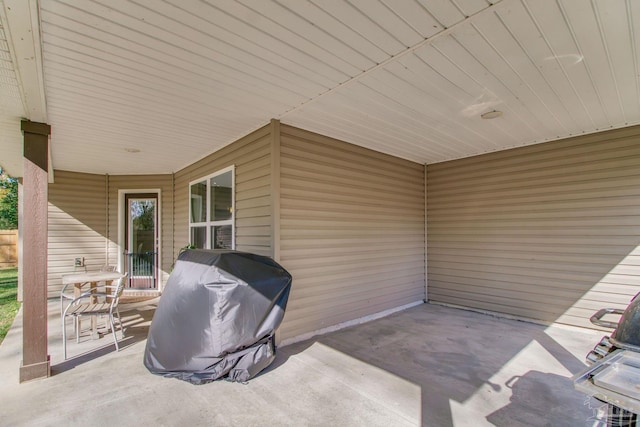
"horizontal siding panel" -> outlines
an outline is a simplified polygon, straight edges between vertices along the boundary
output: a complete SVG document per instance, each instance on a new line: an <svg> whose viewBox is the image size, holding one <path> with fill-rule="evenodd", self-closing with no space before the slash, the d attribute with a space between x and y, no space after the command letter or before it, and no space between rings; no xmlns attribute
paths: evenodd
<svg viewBox="0 0 640 427"><path fill-rule="evenodd" d="M270 186L270 175L265 175L254 179L240 183L236 182L236 191L242 194L247 191L258 189Z"/></svg>
<svg viewBox="0 0 640 427"><path fill-rule="evenodd" d="M473 284L466 284L446 282L448 290L458 292L466 295L470 295L474 294L476 298L487 301L499 292L500 298L512 299L516 301L522 300L521 295L527 295L527 302L536 305L543 304L552 307L564 307L563 310L570 306L576 306L589 309L596 311L605 306L613 304L617 306L621 305L626 306L630 300L626 295L614 294L610 295L600 292L589 292L582 298L576 302L573 293L566 290L548 287L528 286L529 287L510 286L504 282L502 287L497 283L492 284L492 286L480 287ZM549 297L553 297L553 304L549 303Z"/></svg>
<svg viewBox="0 0 640 427"><path fill-rule="evenodd" d="M295 295L299 298L313 298L314 296L328 294L340 294L344 292L358 291L367 294L370 290L382 287L391 287L400 286L404 284L413 284L414 288L418 282L422 283L423 273L418 270L413 271L402 271L386 273L377 277L373 276L353 277L346 279L351 281L355 285L343 290L345 279L323 278L321 287L317 286L304 286L311 282L312 278L302 279L295 277L296 283L300 282L296 289Z"/></svg>
<svg viewBox="0 0 640 427"><path fill-rule="evenodd" d="M271 227L271 219L267 216L250 216L252 217L240 218L236 218L236 225L239 229L243 229L246 227L265 227L263 226Z"/></svg>
<svg viewBox="0 0 640 427"><path fill-rule="evenodd" d="M320 220L369 221L377 222L378 221L392 221L396 219L398 215L396 211L382 212L378 210L364 211L360 209L349 208L351 209L330 210L332 209L318 210L314 210L314 218ZM298 208L281 208L281 217L295 219L300 218L304 218L308 213L306 209ZM415 213L405 213L404 218L408 219L412 222L424 219L424 211L420 212L416 208Z"/></svg>
<svg viewBox="0 0 640 427"><path fill-rule="evenodd" d="M622 167L612 162L612 168L595 168L591 166L591 171L587 174L577 174L573 172L564 170L557 172L546 174L536 180L537 185L529 188L533 190L539 189L542 184L545 191L572 190L576 191L607 187L623 187L628 185L628 179L639 176L638 169L632 164ZM517 188L527 188L527 180L529 176L522 176L514 174L513 178L507 181L496 178L489 182L483 182L483 186L488 192L507 191ZM460 185L458 181L453 181L448 184L442 184L442 189L429 195L434 201L443 198L447 200L451 197L467 194L474 191L466 186ZM487 177L478 177L482 179Z"/></svg>
<svg viewBox="0 0 640 427"><path fill-rule="evenodd" d="M281 151L282 156L281 163L283 170L282 176L285 178L298 177L303 179L313 174L321 174L324 169L325 181L331 180L340 181L350 180L357 183L355 186L363 186L367 181L389 187L391 182L398 180L407 180L410 175L406 171L394 174L383 169L379 169L372 167L368 168L341 160L336 159L334 163L327 164L327 159L331 157L325 157L319 154L313 156L313 161L307 158L307 153L303 152L298 153L300 156L290 157L286 157L288 149L283 145ZM419 193L419 186L412 182L407 184L408 189ZM367 175L367 170L376 169L376 175ZM309 162L303 167L300 166L300 161ZM327 176L333 176L329 180ZM340 177L336 179L336 175Z"/></svg>
<svg viewBox="0 0 640 427"><path fill-rule="evenodd" d="M387 283L355 290L352 288L341 293L340 297L336 296L335 292L309 296L305 299L296 294L293 295L292 303L287 305L287 311L291 311L293 315L306 316L304 315L312 316L316 313L320 313L336 305L348 305L357 304L362 301L367 301L371 295L392 299L408 295L414 296L419 300L422 294L416 291L415 283L408 282L391 286Z"/></svg>
<svg viewBox="0 0 640 427"><path fill-rule="evenodd" d="M237 182L240 184L250 181L255 180L262 180L264 183L264 179L270 176L270 170L268 166L263 169L251 169L244 171L238 166L239 171L236 171Z"/></svg>
<svg viewBox="0 0 640 427"><path fill-rule="evenodd" d="M483 242L490 243L495 243L499 242L506 243L521 243L526 242L532 244L536 244L561 245L565 244L572 245L606 245L610 244L619 247L633 247L632 245L637 242L637 237L633 236L617 236L615 240L610 239L605 236L579 236L577 235L565 237L550 233L545 233L545 235L529 236L524 240L522 236L504 235L497 234L492 236L472 235L461 236L455 235L435 235L433 240L445 242L472 243L479 244Z"/></svg>
<svg viewBox="0 0 640 427"><path fill-rule="evenodd" d="M333 168L320 164L301 167L297 161L283 159L283 163L286 168L287 174L282 174L281 179L286 180L301 180L313 182L317 184L324 183L332 185L346 185L350 188L370 188L370 184L374 184L381 189L390 190L395 193L410 195L417 197L422 197L421 187L414 184L410 184L403 188L396 188L393 184L393 179L382 176L367 176L366 172L356 172L337 167ZM354 180L367 182L359 186L352 184Z"/></svg>
<svg viewBox="0 0 640 427"><path fill-rule="evenodd" d="M638 209L633 203L633 199L628 199L624 204L617 200L614 207L599 201L587 203L579 201L562 205L556 202L553 211L545 210L544 205L537 203L521 203L517 205L500 204L496 203L491 205L472 205L473 209L461 209L461 207L443 209L429 207L429 211L436 213L434 223L448 221L448 215L462 211L466 213L458 213L456 218L467 220L494 220L526 218L549 218L556 214L558 218L575 218L623 216L632 216L637 215Z"/></svg>
<svg viewBox="0 0 640 427"><path fill-rule="evenodd" d="M283 157L281 161L284 168L282 175L282 179L298 179L316 182L317 183L328 183L336 185L349 185L349 187L355 187L366 188L368 183L373 183L383 189L388 189L397 192L412 194L418 197L422 196L420 185L415 183L408 183L406 187L398 189L393 187L393 181L397 179L405 179L407 175L401 174L394 175L384 174L379 174L373 175L367 173L367 170L355 170L351 168L345 169L345 165L328 165L323 162L311 162L301 165L298 157L292 158ZM360 184L354 184L354 182L363 182ZM300 157L304 158L301 152Z"/></svg>
<svg viewBox="0 0 640 427"><path fill-rule="evenodd" d="M361 260L388 259L388 251L379 249L361 250L360 251L346 250L341 251L334 248L326 248L323 250L319 249L309 250L309 249L293 251L287 254L288 259L292 260L301 259L300 267L322 264L331 265L334 263L350 263L354 261ZM417 246L414 247L394 248L394 253L401 257L424 256L424 249ZM309 257L310 254L320 256L318 260Z"/></svg>
<svg viewBox="0 0 640 427"><path fill-rule="evenodd" d="M307 142L307 146L311 145L315 146L332 147L331 153L343 153L352 157L364 158L363 157L372 159L380 163L388 165L393 168L404 169L412 169L422 173L422 165L396 157L387 155L377 151L369 150L363 151L361 147L351 144L343 145L341 141L295 127L282 124L281 129L282 134L281 138L284 142L288 137L294 144L291 145L297 145L296 141Z"/></svg>
<svg viewBox="0 0 640 427"><path fill-rule="evenodd" d="M243 189L237 188L236 191L236 201L241 201L263 197L270 192L270 186L259 186L261 187ZM264 205L268 207L270 205Z"/></svg>
<svg viewBox="0 0 640 427"><path fill-rule="evenodd" d="M602 132L575 138L565 139L561 143L537 144L512 150L505 150L493 153L461 159L454 162L444 162L450 164L435 179L441 181L449 180L457 181L456 177L464 179L487 175L487 159L491 161L492 166L491 171L494 175L501 175L515 171L522 171L528 168L551 168L556 172L563 172L562 168L553 168L566 163L584 162L589 163L589 159L596 157L605 161L610 158L609 152L616 158L622 158L635 155L635 148L639 130L637 126L611 131L607 135L607 142L603 144Z"/></svg>
<svg viewBox="0 0 640 427"><path fill-rule="evenodd" d="M239 221L243 219L249 219L258 217L267 219L265 218L270 218L271 208L268 204L267 206L260 206L252 208L246 208L236 212L236 220Z"/></svg>
<svg viewBox="0 0 640 427"><path fill-rule="evenodd" d="M249 235L251 236L240 236L236 238L236 244L238 251L240 246L257 246L261 247L270 248L271 246L271 236Z"/></svg>
<svg viewBox="0 0 640 427"><path fill-rule="evenodd" d="M361 237L357 239L331 238L319 239L283 239L280 250L294 252L299 249L318 249L323 250L326 248L336 248L337 250L349 248L350 250L357 251L361 248L366 247L370 247L374 245L387 245L391 247L395 245L405 244L407 241L407 236L377 236L373 235L366 238ZM424 238L420 239L420 236L413 236L413 243L414 247L424 246Z"/></svg>
<svg viewBox="0 0 640 427"><path fill-rule="evenodd" d="M366 201L362 203L351 202L347 204L338 204L331 200L313 200L311 195L308 199L304 199L304 194L297 197L299 198L283 197L281 203L283 211L290 209L295 209L300 210L306 208L314 212L338 212L355 213L365 211L365 208L373 208L368 212L364 212L365 215L373 211L391 215L402 215L406 210L380 200L376 201ZM420 212L419 206L414 206L408 213L414 217Z"/></svg>
<svg viewBox="0 0 640 427"><path fill-rule="evenodd" d="M424 170L423 166L284 125L281 136L280 211L280 261L293 277L293 286L286 314L280 333L285 339L381 311L424 299Z"/></svg>
<svg viewBox="0 0 640 427"><path fill-rule="evenodd" d="M242 194L236 194L236 204L235 206L237 211L244 209L248 209L260 207L270 206L271 199L269 195L260 196L258 197L244 198Z"/></svg>
<svg viewBox="0 0 640 427"><path fill-rule="evenodd" d="M271 131L269 126L265 126L253 132L203 158L181 170L176 172L176 179L181 178L185 178L190 181L207 175L232 164L240 158L250 161L254 158L251 153L263 146L269 144L270 135ZM216 168L215 170L208 172L212 166Z"/></svg>
<svg viewBox="0 0 640 427"><path fill-rule="evenodd" d="M375 206L379 205L386 206L390 205L397 209L417 209L416 204L411 199L407 201L407 196L389 191L388 193L383 193L380 188L375 188L369 187L368 189L343 187L332 185L327 185L311 182L304 182L300 180L293 180L289 181L282 179L282 195L293 199L297 198L303 200L307 197L312 201L346 202L349 204L356 204L366 206ZM309 191L310 186L314 191ZM384 199L379 197L384 194Z"/></svg>
<svg viewBox="0 0 640 427"><path fill-rule="evenodd" d="M437 263L440 268L457 269L456 264L462 263L463 267L459 267L460 270L483 271L490 266L490 268L503 273L508 273L510 269L515 272L522 273L532 270L539 270L543 273L548 272L551 276L558 272L578 272L587 273L591 275L596 274L602 277L611 271L611 265L601 261L601 259L594 263L590 263L585 260L576 260L572 262L565 260L560 256L553 260L542 260L538 261L534 260L502 258L498 257L491 258L487 257L467 257L463 256L449 257L442 257L435 255L429 259ZM617 274L636 274L640 273L640 266L631 265L618 263L615 269Z"/></svg>
<svg viewBox="0 0 640 427"><path fill-rule="evenodd" d="M321 280L337 280L348 279L354 276L366 276L370 279L374 279L376 274L390 274L389 278L392 280L395 274L400 271L414 274L420 271L420 268L411 267L421 260L419 256L405 257L405 261L401 263L393 259L367 259L343 263L319 263L310 266L298 267L298 265L303 263L299 260L295 267L290 267L288 271L298 279L302 281L322 275L327 276Z"/></svg>
<svg viewBox="0 0 640 427"><path fill-rule="evenodd" d="M242 223L237 223L236 237L259 236L267 236L267 237L271 235L271 228L270 224L262 226L249 226Z"/></svg>
<svg viewBox="0 0 640 427"><path fill-rule="evenodd" d="M48 197L49 201L48 214L48 275L47 294L48 298L59 298L59 293L62 287L62 275L74 273L74 258L83 256L86 268L98 270L106 261L107 227L107 201L106 180L105 176L56 170L54 183L49 184Z"/></svg>
<svg viewBox="0 0 640 427"><path fill-rule="evenodd" d="M640 261L638 256L628 256L621 260L617 257L607 257L602 253L592 249L591 253L584 251L577 251L580 247L575 248L576 252L567 248L558 248L554 251L544 251L545 247L537 248L528 252L525 244L518 249L506 250L492 250L491 253L479 253L470 247L461 248L457 247L452 248L440 247L438 251L429 258L435 261L445 261L453 259L465 259L472 263L483 262L490 262L495 259L500 259L508 262L516 260L519 262L536 262L545 261L559 263L583 263L587 262L594 265L600 265L604 267L609 267L613 261L619 264L624 264L637 265ZM614 249L614 251L619 251L619 249Z"/></svg>
<svg viewBox="0 0 640 427"><path fill-rule="evenodd" d="M640 291L640 196L640 128L632 131L617 131L526 147L427 166L428 298L433 301L465 306L550 322L559 322L577 326L589 326L588 317L602 307L626 307L632 296Z"/></svg>
<svg viewBox="0 0 640 427"><path fill-rule="evenodd" d="M287 258L291 260L312 258L315 256L325 258L340 258L353 256L357 257L386 256L387 251L382 250L374 246L364 249L354 251L355 248L362 244L356 241L353 246L344 245L342 246L330 246L322 244L324 242L319 242L315 247L300 247L285 249L281 251ZM424 245L417 242L398 242L394 250L401 256L424 252Z"/></svg>

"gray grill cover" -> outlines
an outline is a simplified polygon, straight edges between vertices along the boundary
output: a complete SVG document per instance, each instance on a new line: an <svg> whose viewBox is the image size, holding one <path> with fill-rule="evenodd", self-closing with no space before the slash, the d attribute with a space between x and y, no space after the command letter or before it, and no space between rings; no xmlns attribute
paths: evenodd
<svg viewBox="0 0 640 427"><path fill-rule="evenodd" d="M154 374L177 378L196 384L201 384L224 378L234 381L247 381L269 365L275 359L274 333L280 324L284 315L291 284L291 275L270 258L253 254L226 250L188 250L180 254L168 281L150 326L143 363Z"/></svg>

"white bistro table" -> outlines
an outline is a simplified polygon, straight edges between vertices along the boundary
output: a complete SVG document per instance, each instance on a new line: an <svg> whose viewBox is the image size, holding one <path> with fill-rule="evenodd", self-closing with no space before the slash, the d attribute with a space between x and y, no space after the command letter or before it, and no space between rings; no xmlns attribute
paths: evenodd
<svg viewBox="0 0 640 427"><path fill-rule="evenodd" d="M118 280L124 276L122 273L111 271L89 272L68 274L62 276L62 281L63 285L74 285L74 296L76 298L82 294L83 288L88 283L90 292L95 292L99 283L103 282L107 285L110 285L113 281ZM97 319L93 316L91 316L91 322L92 338L96 339L99 338L97 331ZM78 328L80 328L80 321L78 324ZM86 288L83 292L87 292Z"/></svg>

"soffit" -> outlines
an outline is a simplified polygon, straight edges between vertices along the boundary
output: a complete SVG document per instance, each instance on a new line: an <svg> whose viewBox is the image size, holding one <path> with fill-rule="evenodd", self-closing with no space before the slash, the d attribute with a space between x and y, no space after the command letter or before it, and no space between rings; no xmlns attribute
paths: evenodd
<svg viewBox="0 0 640 427"><path fill-rule="evenodd" d="M6 20L4 17L4 13L0 12L0 49L0 146L1 150L0 159L0 167L10 174L18 176L22 175L22 137L20 129L20 122L25 113L25 109L23 104L13 56L9 44ZM5 6L3 0L0 0L0 11L4 11Z"/></svg>
<svg viewBox="0 0 640 427"><path fill-rule="evenodd" d="M421 163L431 163L640 123L637 32L640 4L634 1L580 0L440 0L351 0L347 1L259 0L190 1L172 0L40 0L40 10L47 113L52 129L53 163L57 169L102 173L168 173L182 168L276 118L286 123ZM495 120L480 120L481 113L495 109L504 112Z"/></svg>

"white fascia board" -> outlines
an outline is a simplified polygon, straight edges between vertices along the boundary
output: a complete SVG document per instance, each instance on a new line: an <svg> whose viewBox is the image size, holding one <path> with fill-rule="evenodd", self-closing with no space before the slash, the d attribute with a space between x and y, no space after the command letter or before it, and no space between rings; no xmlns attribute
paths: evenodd
<svg viewBox="0 0 640 427"><path fill-rule="evenodd" d="M5 32L13 60L20 91L26 114L26 119L36 122L47 123L48 119L47 114L44 80L41 33L38 0L4 0L4 16L6 20ZM53 183L53 167L51 151L51 139L49 145L49 181Z"/></svg>

